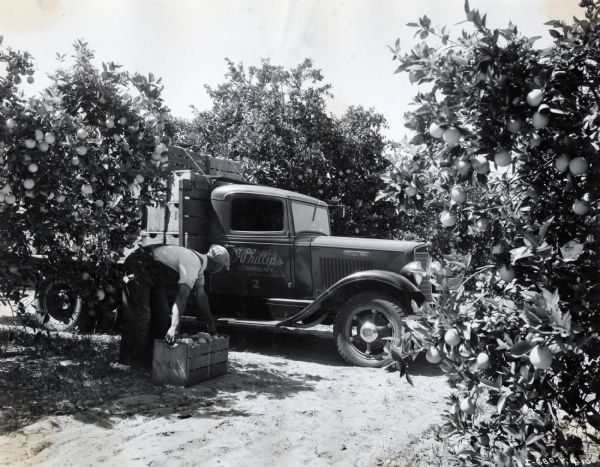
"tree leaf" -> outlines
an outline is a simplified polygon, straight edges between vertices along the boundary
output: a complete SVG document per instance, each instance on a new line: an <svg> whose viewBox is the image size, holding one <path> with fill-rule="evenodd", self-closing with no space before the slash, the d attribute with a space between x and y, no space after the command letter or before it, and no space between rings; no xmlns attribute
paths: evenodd
<svg viewBox="0 0 600 467"><path fill-rule="evenodd" d="M585 434L593 441L597 444L600 445L600 437L598 437L592 434L593 433L586 432Z"/></svg>
<svg viewBox="0 0 600 467"><path fill-rule="evenodd" d="M562 35L559 31L552 29L551 29L548 31L551 36L555 38L561 38L562 36Z"/></svg>
<svg viewBox="0 0 600 467"><path fill-rule="evenodd" d="M525 231L524 236L524 242L527 246L535 248L539 246L537 238L530 233Z"/></svg>
<svg viewBox="0 0 600 467"><path fill-rule="evenodd" d="M539 440L544 438L544 434L543 433L539 433L537 434L533 434L529 437L527 438L526 445L528 446L538 441Z"/></svg>
<svg viewBox="0 0 600 467"><path fill-rule="evenodd" d="M552 216L544 222L539 231L539 238L540 242L545 238L552 223L554 222L555 216Z"/></svg>
<svg viewBox="0 0 600 467"><path fill-rule="evenodd" d="M511 263L515 263L520 260L523 259L530 257L534 255L531 247L527 246L523 246L523 247L516 248L510 251L511 257Z"/></svg>
<svg viewBox="0 0 600 467"><path fill-rule="evenodd" d="M526 341L520 341L513 345L509 352L510 355L514 357L521 357L527 354L534 346L535 345L530 342Z"/></svg>
<svg viewBox="0 0 600 467"><path fill-rule="evenodd" d="M600 430L600 414L590 414L592 415L588 415L587 419L591 426L592 425L596 430Z"/></svg>
<svg viewBox="0 0 600 467"><path fill-rule="evenodd" d="M487 379L480 378L479 383L480 381L480 384L490 389L498 391L499 389L500 391L500 387L497 383Z"/></svg>
<svg viewBox="0 0 600 467"><path fill-rule="evenodd" d="M499 338L496 339L498 345L497 349L500 350L509 350L510 348L510 346Z"/></svg>
<svg viewBox="0 0 600 467"><path fill-rule="evenodd" d="M505 405L508 397L508 395L504 395L502 396L501 396L497 404L497 412L499 415L502 414Z"/></svg>
<svg viewBox="0 0 600 467"><path fill-rule="evenodd" d="M403 360L403 356L399 350L394 344L390 345L390 352L393 359L398 362L402 362Z"/></svg>

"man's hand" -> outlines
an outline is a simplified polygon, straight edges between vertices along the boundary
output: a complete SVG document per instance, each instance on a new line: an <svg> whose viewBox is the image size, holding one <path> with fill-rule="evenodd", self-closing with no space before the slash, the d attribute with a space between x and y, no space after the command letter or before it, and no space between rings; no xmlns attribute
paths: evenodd
<svg viewBox="0 0 600 467"><path fill-rule="evenodd" d="M165 343L169 345L174 344L179 324L180 317L186 305L189 294L191 290L188 285L181 283L183 284L179 284L178 290L175 302L173 305L172 310L171 325L165 337Z"/></svg>
<svg viewBox="0 0 600 467"><path fill-rule="evenodd" d="M165 336L165 342L169 345L171 345L175 343L175 341L177 333L177 326L172 325L168 330Z"/></svg>

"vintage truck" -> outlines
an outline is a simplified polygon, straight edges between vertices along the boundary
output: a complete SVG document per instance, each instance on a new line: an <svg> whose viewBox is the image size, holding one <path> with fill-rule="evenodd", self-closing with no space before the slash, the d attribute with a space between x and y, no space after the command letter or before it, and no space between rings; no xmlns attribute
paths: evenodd
<svg viewBox="0 0 600 467"><path fill-rule="evenodd" d="M194 154L180 148L171 147L169 151L169 162L173 169L166 206L148 206L143 244L161 243L182 245L205 253L213 242L225 246L231 255L231 269L211 276L205 282L215 317L248 321L277 322L277 326L308 327L324 324L333 324L333 332L340 355L351 364L373 367L383 366L389 358L385 349L389 337L398 336L403 316L411 311L411 301L419 303L431 299L431 286L426 272L429 261L427 245L421 242L331 236L328 206L318 199L298 193L244 182L237 164L233 162Z"/></svg>

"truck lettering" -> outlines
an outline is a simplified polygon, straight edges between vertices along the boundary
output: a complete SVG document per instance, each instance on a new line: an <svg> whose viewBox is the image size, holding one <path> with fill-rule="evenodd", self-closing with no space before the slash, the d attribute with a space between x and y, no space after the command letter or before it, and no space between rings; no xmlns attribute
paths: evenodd
<svg viewBox="0 0 600 467"><path fill-rule="evenodd" d="M367 257L371 255L372 254L368 251L350 250L344 250L342 255L357 257Z"/></svg>
<svg viewBox="0 0 600 467"><path fill-rule="evenodd" d="M234 248L233 251L232 265L236 265L235 269L240 272L258 272L269 273L273 272L275 268L284 265L284 260L271 250L254 248Z"/></svg>

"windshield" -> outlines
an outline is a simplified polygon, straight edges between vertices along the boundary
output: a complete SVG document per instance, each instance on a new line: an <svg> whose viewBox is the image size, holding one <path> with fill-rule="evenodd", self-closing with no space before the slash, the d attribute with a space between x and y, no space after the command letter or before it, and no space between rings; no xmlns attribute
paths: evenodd
<svg viewBox="0 0 600 467"><path fill-rule="evenodd" d="M292 209L295 233L308 232L318 232L326 235L330 235L329 220L328 211L326 206L321 206L294 201L292 201Z"/></svg>

